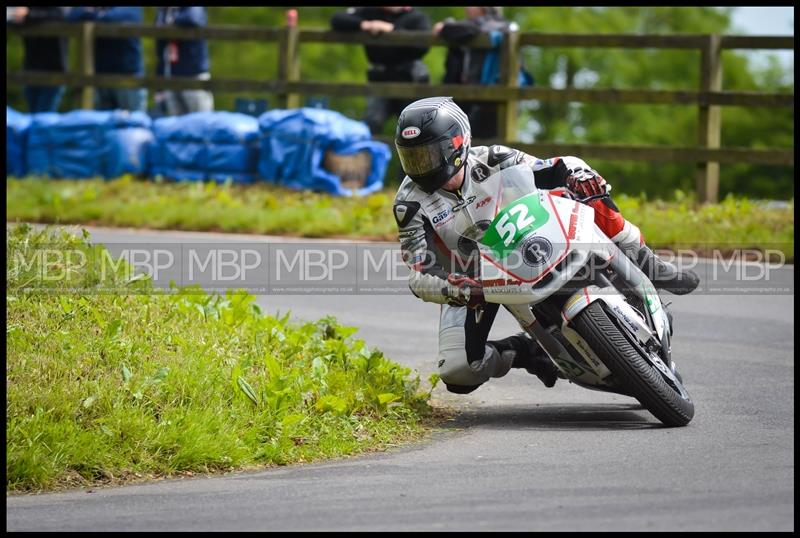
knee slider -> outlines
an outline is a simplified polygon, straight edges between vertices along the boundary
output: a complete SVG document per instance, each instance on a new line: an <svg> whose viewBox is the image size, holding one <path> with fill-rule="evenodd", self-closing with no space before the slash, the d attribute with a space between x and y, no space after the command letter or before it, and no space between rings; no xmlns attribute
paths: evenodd
<svg viewBox="0 0 800 538"><path fill-rule="evenodd" d="M472 392L477 389L481 385L466 386L462 385L458 385L445 383L447 390L452 393L461 394L467 394Z"/></svg>
<svg viewBox="0 0 800 538"><path fill-rule="evenodd" d="M506 351L502 353L490 345L486 345L484 355L481 359L469 362L465 349L440 350L438 366L441 379L447 385L470 387L477 387L491 378L503 377L511 368L514 357L514 351Z"/></svg>

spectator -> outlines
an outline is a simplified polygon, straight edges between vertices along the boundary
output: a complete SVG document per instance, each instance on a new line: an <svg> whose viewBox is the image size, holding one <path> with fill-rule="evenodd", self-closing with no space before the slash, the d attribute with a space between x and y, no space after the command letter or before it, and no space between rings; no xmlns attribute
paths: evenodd
<svg viewBox="0 0 800 538"><path fill-rule="evenodd" d="M95 38L95 74L117 74L142 76L144 72L141 38ZM147 91L143 88L95 88L95 109L102 110L124 109L131 111L146 111L147 99ZM68 17L70 20L87 21L95 21L99 23L143 23L143 7L116 7L73 7Z"/></svg>
<svg viewBox="0 0 800 538"><path fill-rule="evenodd" d="M208 43L205 39L189 40L169 40L159 39L156 44L157 64L157 74L166 77L187 77L203 80L210 80ZM192 112L205 111L214 111L213 93L205 90L167 90L156 95L157 106L161 106L163 111L170 115L180 115ZM156 14L155 26L202 27L207 26L207 13L205 7L159 7Z"/></svg>
<svg viewBox="0 0 800 538"><path fill-rule="evenodd" d="M412 7L361 7L334 14L331 20L331 26L335 31L351 32L364 31L375 35L396 30L419 31L429 31L431 27L428 16ZM421 59L428 52L428 47L400 47L366 46L366 54L370 64L367 77L370 82L406 82L429 83L429 71ZM398 115L407 104L409 100L378 97L370 96L368 100L364 120L368 125L373 135L381 132L386 121L390 115Z"/></svg>
<svg viewBox="0 0 800 538"><path fill-rule="evenodd" d="M23 66L24 70L39 71L65 72L67 65L67 38L51 37L24 37L24 55ZM25 86L24 92L30 113L47 112L56 112L64 92L64 86ZM14 24L26 25L49 21L63 21L65 17L65 9L61 7L43 6L33 7L12 7L10 13L7 9L7 18Z"/></svg>
<svg viewBox="0 0 800 538"><path fill-rule="evenodd" d="M465 7L467 20L457 21L451 18L435 24L433 31L451 44L445 62L444 84L493 84L499 81L499 67L497 47L502 40L502 34L511 31L516 31L516 24L505 19L502 15L502 7ZM458 103L467 114L473 130L477 136L484 138L495 138L497 134L497 103L482 101L463 101ZM477 49L466 46L470 41L481 33L489 34L496 45L495 49ZM521 74L526 85L532 84L532 79L528 73L521 69Z"/></svg>

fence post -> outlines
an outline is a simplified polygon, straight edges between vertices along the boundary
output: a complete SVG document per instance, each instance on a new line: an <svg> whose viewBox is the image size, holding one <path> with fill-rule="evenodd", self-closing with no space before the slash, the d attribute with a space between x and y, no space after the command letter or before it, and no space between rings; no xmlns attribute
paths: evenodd
<svg viewBox="0 0 800 538"><path fill-rule="evenodd" d="M719 35L709 35L707 42L701 50L700 91L721 91L722 86L721 40ZM701 104L699 108L699 146L703 148L715 149L720 147L721 139L721 110L719 106L711 106L707 104ZM712 161L698 164L696 180L696 188L698 199L701 203L714 203L718 202L720 163Z"/></svg>
<svg viewBox="0 0 800 538"><path fill-rule="evenodd" d="M513 27L504 37L502 48L501 61L500 84L510 88L519 88L519 57L520 51L519 34ZM507 144L517 140L518 112L518 100L511 98L498 105L498 126L497 135L503 138Z"/></svg>
<svg viewBox="0 0 800 538"><path fill-rule="evenodd" d="M299 37L297 25L297 14L296 10L292 9L287 11L286 18L286 26L283 34L279 42L279 80L286 82L297 82L300 78L299 49ZM296 93L287 93L280 93L278 100L282 108L296 108L300 107L300 95Z"/></svg>
<svg viewBox="0 0 800 538"><path fill-rule="evenodd" d="M91 22L83 22L81 25L81 31L79 39L79 53L78 58L80 74L90 76L94 75L94 60L95 56L94 43L95 23ZM81 108L86 109L93 109L94 101L94 86L83 86L81 92Z"/></svg>

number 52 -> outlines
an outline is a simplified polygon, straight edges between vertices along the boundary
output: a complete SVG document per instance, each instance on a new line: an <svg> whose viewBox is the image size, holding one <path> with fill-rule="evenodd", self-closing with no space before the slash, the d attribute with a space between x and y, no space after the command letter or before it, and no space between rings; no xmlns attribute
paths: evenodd
<svg viewBox="0 0 800 538"><path fill-rule="evenodd" d="M528 216L528 208L526 204L521 203L514 206L505 214L500 219L494 227L503 240L504 245L508 247L511 243L519 230L521 230L535 222L534 216ZM516 215L516 225L510 221L509 215Z"/></svg>

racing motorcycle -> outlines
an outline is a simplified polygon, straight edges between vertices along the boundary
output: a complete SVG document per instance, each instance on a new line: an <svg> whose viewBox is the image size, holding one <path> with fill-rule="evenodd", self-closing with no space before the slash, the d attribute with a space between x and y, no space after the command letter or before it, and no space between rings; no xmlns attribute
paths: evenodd
<svg viewBox="0 0 800 538"><path fill-rule="evenodd" d="M649 412L667 426L684 426L692 420L695 406L671 357L672 320L649 278L594 224L594 209L585 203L608 194L578 200L536 188L533 173L528 165L520 164L497 172L489 184L499 184L498 193L481 206L465 207L456 214L455 229L460 241L468 242L476 259L485 301L504 305L527 333L536 339L559 370L559 376L588 389L618 393L636 398Z"/></svg>

